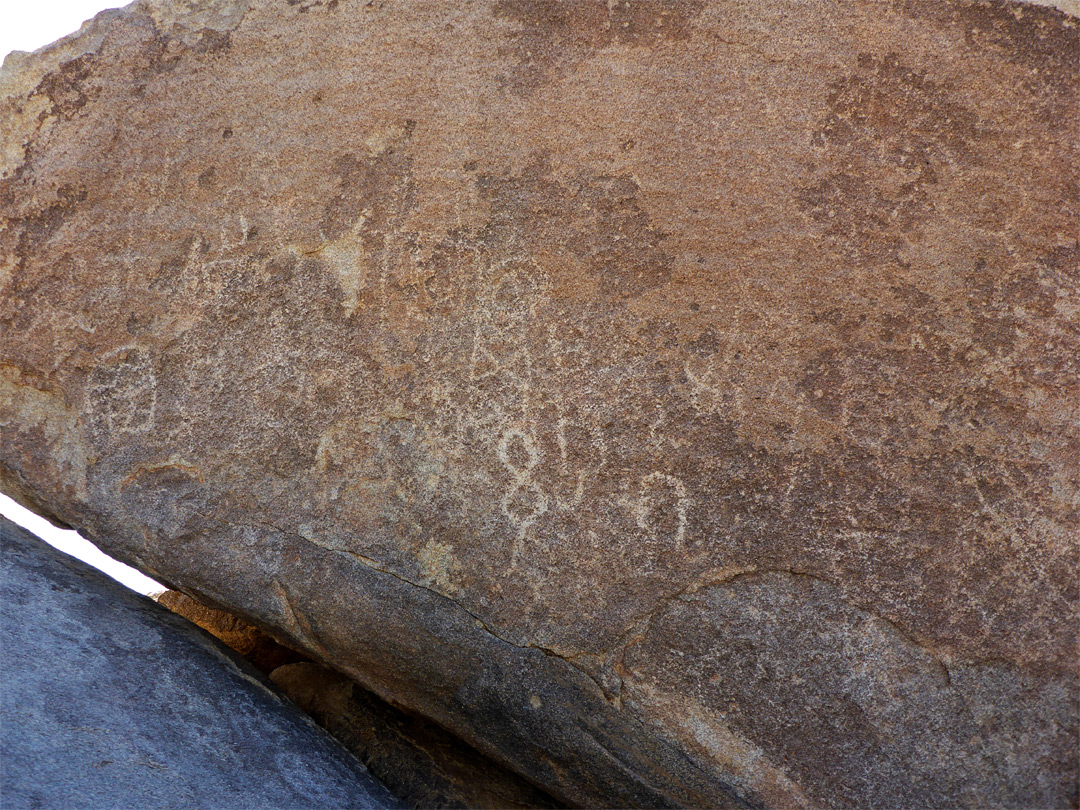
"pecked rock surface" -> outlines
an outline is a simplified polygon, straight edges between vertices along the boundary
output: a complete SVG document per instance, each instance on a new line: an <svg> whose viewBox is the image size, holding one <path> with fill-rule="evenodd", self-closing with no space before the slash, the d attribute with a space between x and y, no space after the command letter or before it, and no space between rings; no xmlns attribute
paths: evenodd
<svg viewBox="0 0 1080 810"><path fill-rule="evenodd" d="M2 490L158 578L250 618L391 701L434 720L568 804L619 806L1063 806L1077 803L1080 320L1077 226L1077 18L1057 7L1001 2L614 2L219 0L197 6L160 0L101 14L72 39L6 60L0 88Z"/></svg>
<svg viewBox="0 0 1080 810"><path fill-rule="evenodd" d="M394 808L402 806L362 765L297 709L257 679L254 671L188 622L76 560L64 555L0 516L0 643L0 720L0 793L5 808L304 808Z"/></svg>

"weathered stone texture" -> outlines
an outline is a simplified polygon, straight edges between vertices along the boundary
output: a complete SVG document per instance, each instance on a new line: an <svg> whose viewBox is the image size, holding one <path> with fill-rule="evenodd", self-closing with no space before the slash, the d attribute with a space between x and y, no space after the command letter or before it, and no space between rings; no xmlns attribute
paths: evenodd
<svg viewBox="0 0 1080 810"><path fill-rule="evenodd" d="M191 16L163 1L105 14L73 40L7 61L2 82L3 490L108 544L112 552L154 575L259 621L387 698L432 718L569 804L1056 806L1077 802L1077 590L1080 487L1080 273L1078 267L1077 19L1056 8L1001 2L441 2L222 0Z"/></svg>
<svg viewBox="0 0 1080 810"><path fill-rule="evenodd" d="M272 680L289 698L353 754L406 806L417 808L558 808L550 797L432 723L388 704L346 677L286 647L255 626L230 613L205 604L181 592L169 590L154 599L218 638Z"/></svg>

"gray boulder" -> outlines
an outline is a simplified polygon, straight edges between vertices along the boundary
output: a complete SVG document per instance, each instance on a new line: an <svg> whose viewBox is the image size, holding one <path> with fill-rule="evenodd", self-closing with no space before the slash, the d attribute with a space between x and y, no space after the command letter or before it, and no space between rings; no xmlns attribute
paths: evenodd
<svg viewBox="0 0 1080 810"><path fill-rule="evenodd" d="M0 804L7 810L26 807L375 808L400 806L396 800L363 766L292 705L282 700L242 659L180 617L79 562L58 553L12 522L0 518L3 569L0 578L0 688Z"/></svg>

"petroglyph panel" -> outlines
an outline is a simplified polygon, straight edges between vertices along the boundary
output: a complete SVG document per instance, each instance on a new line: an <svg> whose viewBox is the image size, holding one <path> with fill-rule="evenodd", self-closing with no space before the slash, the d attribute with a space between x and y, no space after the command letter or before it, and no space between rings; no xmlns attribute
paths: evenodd
<svg viewBox="0 0 1080 810"><path fill-rule="evenodd" d="M1005 2L581 2L249 3L187 16L169 1L105 15L72 41L13 61L4 76L0 254L5 491L92 536L154 574L255 619L401 705L435 719L570 804L605 806L866 806L890 801L967 806L1075 804L1080 404L1076 99L1077 19L1052 8Z"/></svg>

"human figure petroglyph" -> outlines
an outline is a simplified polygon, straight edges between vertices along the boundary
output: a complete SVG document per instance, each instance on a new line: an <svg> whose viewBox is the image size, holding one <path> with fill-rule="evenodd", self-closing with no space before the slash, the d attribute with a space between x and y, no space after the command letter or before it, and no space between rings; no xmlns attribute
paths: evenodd
<svg viewBox="0 0 1080 810"><path fill-rule="evenodd" d="M532 260L508 259L490 266L481 275L486 283L472 313L474 332L470 371L473 380L495 374L512 377L521 385L528 385L521 375L529 373L530 363L520 361L528 359L528 329L537 307L542 303L550 286L539 266Z"/></svg>

